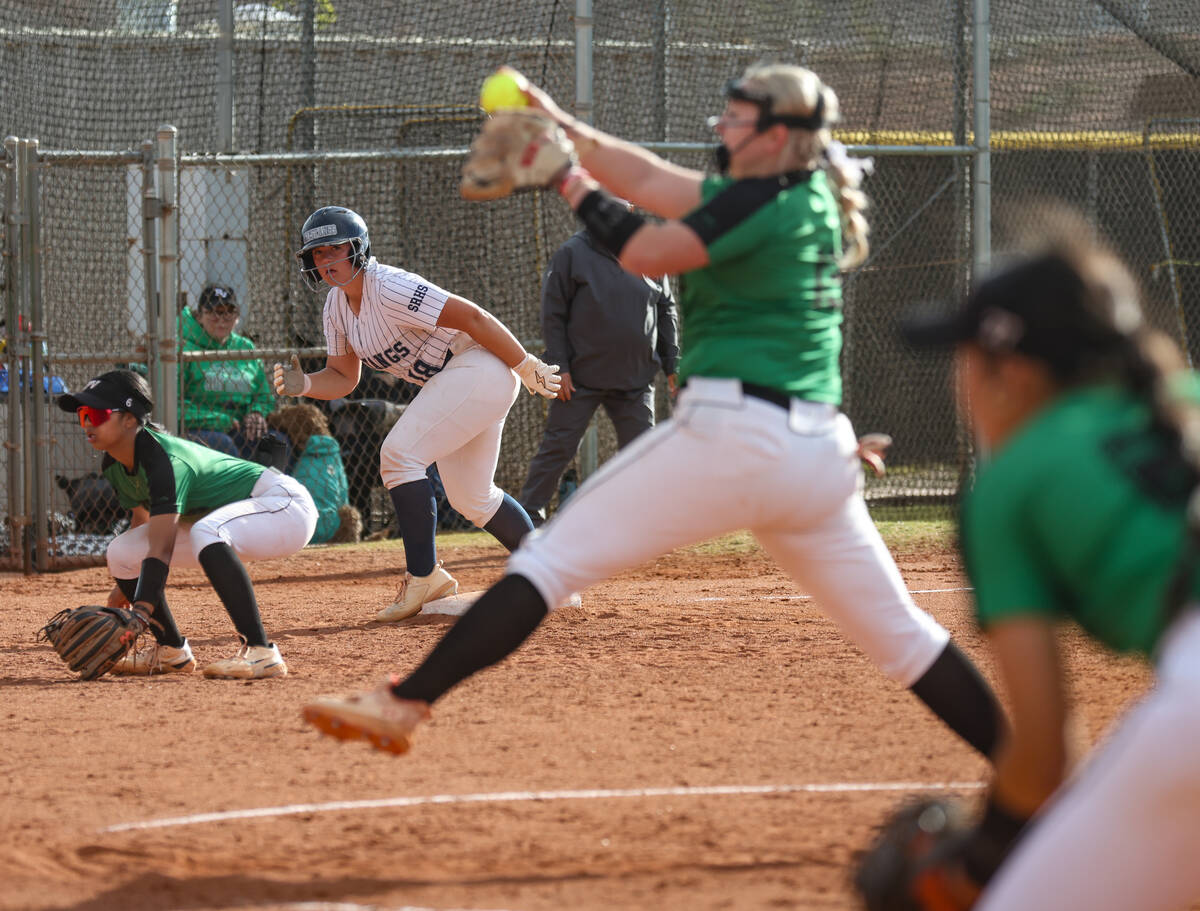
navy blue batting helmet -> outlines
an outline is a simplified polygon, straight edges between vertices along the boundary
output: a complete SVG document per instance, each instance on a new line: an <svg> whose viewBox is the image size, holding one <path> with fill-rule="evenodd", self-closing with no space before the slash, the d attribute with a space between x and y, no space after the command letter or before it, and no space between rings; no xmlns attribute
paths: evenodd
<svg viewBox="0 0 1200 911"><path fill-rule="evenodd" d="M351 260L357 269L364 269L370 257L370 244L366 222L353 210L340 206L326 206L315 211L304 222L301 232L302 245L296 256L299 261L302 275L307 285L315 291L320 287L321 279L315 267L311 251L319 246L351 244Z"/></svg>

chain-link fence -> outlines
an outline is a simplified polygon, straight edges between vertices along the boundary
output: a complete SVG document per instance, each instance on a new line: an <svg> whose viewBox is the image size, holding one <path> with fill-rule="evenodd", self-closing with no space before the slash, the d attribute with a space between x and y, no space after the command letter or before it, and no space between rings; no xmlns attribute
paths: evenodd
<svg viewBox="0 0 1200 911"><path fill-rule="evenodd" d="M952 502L971 455L948 392L948 363L907 352L893 332L894 320L912 304L962 294L972 265L973 135L973 6L971 0L852 0L836 5L748 0L734 8L708 0L465 0L452 4L390 0L299 0L253 3L212 0L0 0L0 81L5 133L39 137L42 149L87 151L42 153L40 278L51 373L72 389L107 365L156 358L154 251L147 255L144 151L138 151L159 123L178 126L178 306L193 307L205 285L218 281L235 290L243 333L268 367L277 352L321 348L320 299L301 284L292 256L302 220L316 206L338 202L358 210L369 223L374 254L488 307L526 343L538 345L540 277L548 257L575 227L559 200L532 194L485 205L463 203L455 190L466 145L480 123L474 99L481 79L501 62L514 64L605 130L651 145L682 164L707 167L705 117L719 110L723 81L758 59L782 59L813 67L838 93L844 118L838 138L877 159L869 180L873 254L846 282L845 408L861 431L886 430L895 437L888 478L869 482L869 501L914 510ZM1078 205L1127 257L1146 287L1152 319L1197 353L1196 325L1200 156L1200 50L1192 0L1005 0L990 12L991 183L997 248L1020 228L1032 195L1060 197ZM388 523L391 510L375 484L378 448L361 426L391 420L411 392L370 374L351 398L379 403L326 414L334 436L361 433L343 447L351 485L372 529ZM56 477L75 481L95 469L97 459L75 429L51 412L47 467L57 529L84 524ZM540 439L545 407L523 394L506 425L498 483L515 493ZM28 353L33 340L8 323L14 351ZM616 448L610 425L601 421L600 459ZM7 282L10 313L30 298ZM187 430L187 392L180 387L180 413Z"/></svg>

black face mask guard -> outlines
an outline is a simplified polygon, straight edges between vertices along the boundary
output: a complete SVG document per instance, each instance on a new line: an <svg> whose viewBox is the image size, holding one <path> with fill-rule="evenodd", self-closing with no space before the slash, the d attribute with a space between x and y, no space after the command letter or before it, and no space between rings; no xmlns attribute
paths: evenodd
<svg viewBox="0 0 1200 911"><path fill-rule="evenodd" d="M725 84L724 93L726 98L754 104L760 110L755 126L755 135L763 132L773 125L782 124L791 129L820 130L824 125L824 98L822 93L818 93L818 100L812 113L808 115L774 114L771 110L773 99L768 95L745 88L741 80L732 78ZM722 141L713 148L713 162L718 173L723 176L727 174L733 150L729 150ZM751 136L737 148L740 148L755 137Z"/></svg>

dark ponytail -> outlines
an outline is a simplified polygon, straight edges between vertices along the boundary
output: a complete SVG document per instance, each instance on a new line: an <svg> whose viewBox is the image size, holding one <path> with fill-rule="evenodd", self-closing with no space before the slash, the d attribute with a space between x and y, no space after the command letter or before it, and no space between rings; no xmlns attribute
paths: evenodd
<svg viewBox="0 0 1200 911"><path fill-rule="evenodd" d="M1200 404L1185 398L1174 382L1186 367L1178 346L1168 337L1145 326L1141 316L1136 283L1122 262L1101 248L1083 252L1077 248L1063 256L1075 265L1083 290L1077 316L1082 344L1068 347L1062 358L1047 358L1048 366L1064 386L1108 380L1119 382L1150 408L1150 431L1163 441L1164 460L1156 465L1149 486L1166 491L1176 503L1180 492L1186 492L1186 538L1168 586L1164 607L1168 625L1190 599L1200 561Z"/></svg>

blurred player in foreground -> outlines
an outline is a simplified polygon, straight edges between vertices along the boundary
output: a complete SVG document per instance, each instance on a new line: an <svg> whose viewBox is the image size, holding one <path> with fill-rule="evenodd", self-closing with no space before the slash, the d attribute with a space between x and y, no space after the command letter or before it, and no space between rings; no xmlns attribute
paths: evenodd
<svg viewBox="0 0 1200 911"><path fill-rule="evenodd" d="M328 353L325 369L306 375L293 354L290 366L275 364L274 379L277 394L331 400L349 395L359 383L362 363L422 387L384 440L380 455L381 476L393 503L404 546L407 572L392 603L376 614L379 621L396 622L417 614L425 603L457 593L457 582L436 558L436 496L426 470L435 462L450 504L465 517L494 536L511 552L534 526L522 505L494 484L504 422L523 382L530 392L554 399L561 383L557 369L528 354L504 324L479 306L403 269L382 264L371 256L367 224L356 212L340 206L326 206L311 214L303 225L298 259L304 280L316 291L322 282L329 287L322 313Z"/></svg>
<svg viewBox="0 0 1200 911"><path fill-rule="evenodd" d="M146 379L131 370L113 370L92 380L79 392L58 397L59 408L77 414L89 444L105 453L101 471L117 493L122 507L132 510L131 527L108 544L106 563L116 582L108 606L133 606L149 616L156 643L124 657L111 673L141 675L191 672L197 665L190 646L178 628L164 596L169 567L202 567L244 643L235 656L206 665L205 677L248 679L284 676L288 669L276 645L267 640L253 588L242 559L264 559L288 555L306 546L317 524L318 512L310 495L298 481L268 468L174 436L148 421L154 405Z"/></svg>
<svg viewBox="0 0 1200 911"><path fill-rule="evenodd" d="M1133 277L1115 257L1102 249L1076 247L1090 236L1088 225L1068 222L1046 245L984 281L957 314L908 323L906 333L913 344L954 346L960 407L989 455L964 503L962 542L979 615L1011 702L1012 735L998 752L995 773L982 819L926 882L958 901L909 907L969 908L979 885L986 885L976 908L1069 911L1175 911L1200 898L1200 549L1200 391L1172 343L1146 329ZM1158 685L1122 721L1071 782L1066 729L1067 709L1055 625L1065 615L1108 647L1154 658Z"/></svg>
<svg viewBox="0 0 1200 911"><path fill-rule="evenodd" d="M538 88L529 88L530 100L569 134L542 116L550 131L534 139L537 156L556 145L563 165L554 184L594 236L633 274L682 274L680 304L683 333L679 399L675 415L620 451L509 559L508 575L480 598L409 678L363 695L319 701L304 708L307 718L325 732L341 738L367 737L378 747L402 753L429 705L460 681L512 653L567 594L679 547L746 527L884 673L913 692L980 753L990 754L1003 723L990 689L940 625L915 605L865 506L857 439L840 411L841 269L861 262L867 250L860 167L831 146L829 127L838 117L835 93L807 69L783 65L753 68L727 85L725 111L712 122L721 143L716 177L680 167L572 119ZM609 190L666 220L657 225L628 210ZM473 148L486 149L490 131L507 128L503 114L495 116ZM576 151L583 167L570 166Z"/></svg>

